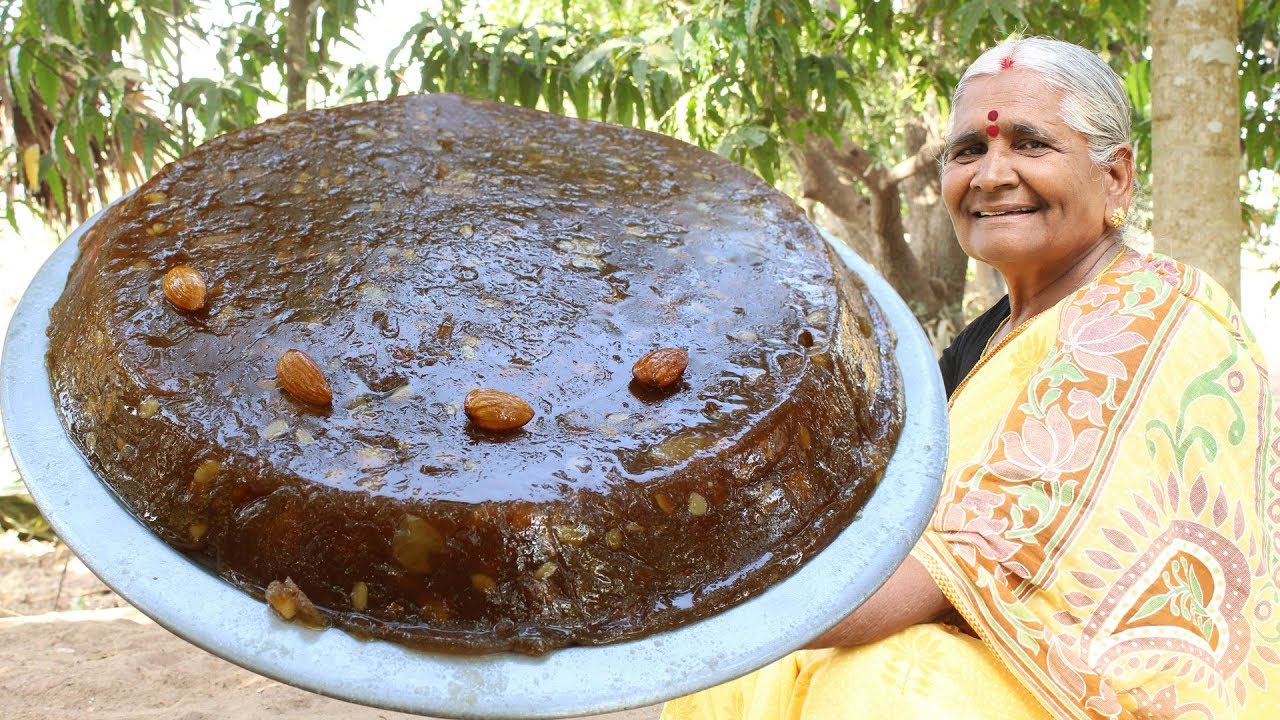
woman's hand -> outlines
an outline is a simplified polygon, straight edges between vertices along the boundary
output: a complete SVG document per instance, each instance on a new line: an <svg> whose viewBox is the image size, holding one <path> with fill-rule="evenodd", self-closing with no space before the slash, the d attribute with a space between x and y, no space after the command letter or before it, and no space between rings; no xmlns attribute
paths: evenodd
<svg viewBox="0 0 1280 720"><path fill-rule="evenodd" d="M951 605L921 563L909 555L905 562L897 569L880 589L860 607L807 647L812 649L828 647L851 647L875 642L910 626L934 621L951 609Z"/></svg>

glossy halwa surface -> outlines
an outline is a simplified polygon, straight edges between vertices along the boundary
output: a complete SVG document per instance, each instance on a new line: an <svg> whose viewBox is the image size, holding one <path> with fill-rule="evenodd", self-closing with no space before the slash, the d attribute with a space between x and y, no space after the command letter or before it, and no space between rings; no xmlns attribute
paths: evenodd
<svg viewBox="0 0 1280 720"><path fill-rule="evenodd" d="M735 164L661 135L437 94L292 115L214 140L166 169L108 211L86 235L66 292L52 313L50 375L68 430L106 482L153 529L256 595L286 577L331 621L358 632L452 652L532 651L637 637L719 611L784 576L847 525L884 469L901 425L901 395L888 326L860 282L833 267L822 239L795 205ZM464 397L480 387L513 393L534 409L533 420L507 433L481 431L463 413ZM333 396L327 407L302 402L281 389L275 367L289 349L302 350L322 369ZM675 387L661 393L632 382L633 363L666 347L687 349L689 362ZM198 269L209 287L202 309L184 312L166 300L161 279L178 264Z"/></svg>

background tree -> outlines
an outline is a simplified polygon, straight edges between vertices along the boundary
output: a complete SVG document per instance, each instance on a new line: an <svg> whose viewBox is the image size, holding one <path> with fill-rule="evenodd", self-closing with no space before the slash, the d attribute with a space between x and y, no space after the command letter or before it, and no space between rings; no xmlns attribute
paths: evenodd
<svg viewBox="0 0 1280 720"><path fill-rule="evenodd" d="M1153 208L1153 234L1161 250L1197 266L1214 268L1213 275L1238 301L1240 288L1240 262L1241 206L1239 194L1222 191L1239 182L1241 164L1239 83L1236 44L1240 20L1235 0L1203 0L1197 3L1153 0L1151 21L1152 61ZM1195 108L1195 112L1179 111L1184 108Z"/></svg>

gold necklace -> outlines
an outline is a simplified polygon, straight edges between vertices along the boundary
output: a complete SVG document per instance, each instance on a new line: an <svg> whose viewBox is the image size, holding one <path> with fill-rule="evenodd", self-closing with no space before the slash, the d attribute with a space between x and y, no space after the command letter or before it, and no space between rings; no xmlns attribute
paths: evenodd
<svg viewBox="0 0 1280 720"><path fill-rule="evenodd" d="M985 344L980 357L987 355L991 347L991 342L1009 322L1011 318L1011 314L1003 318L1001 322L993 332Z"/></svg>

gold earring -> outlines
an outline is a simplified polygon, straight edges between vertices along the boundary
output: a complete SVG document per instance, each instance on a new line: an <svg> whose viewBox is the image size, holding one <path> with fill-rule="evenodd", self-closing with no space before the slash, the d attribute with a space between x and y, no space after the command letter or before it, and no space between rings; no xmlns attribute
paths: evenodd
<svg viewBox="0 0 1280 720"><path fill-rule="evenodd" d="M1123 208L1118 207L1110 213L1107 219L1107 225L1113 228L1118 228L1125 224L1127 217L1127 210Z"/></svg>

